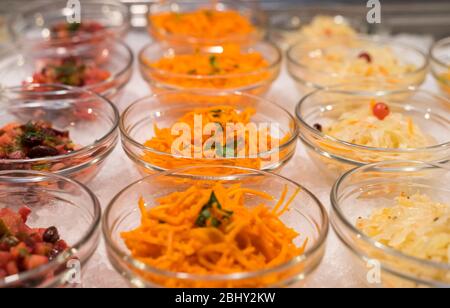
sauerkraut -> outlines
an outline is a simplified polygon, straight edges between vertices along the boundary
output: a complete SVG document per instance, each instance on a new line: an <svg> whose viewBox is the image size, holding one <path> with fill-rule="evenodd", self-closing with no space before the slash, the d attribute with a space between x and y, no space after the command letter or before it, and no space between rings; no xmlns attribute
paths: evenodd
<svg viewBox="0 0 450 308"><path fill-rule="evenodd" d="M295 43L305 39L327 39L331 38L335 39L344 38L352 38L357 36L357 31L353 29L346 19L341 16L331 16L321 15L315 17L310 23L303 26L300 30L290 31L284 31L279 34L281 42L280 43L285 50Z"/></svg>
<svg viewBox="0 0 450 308"><path fill-rule="evenodd" d="M442 89L446 94L450 95L450 67L449 70L446 72L440 75L438 79L439 80L439 84Z"/></svg>
<svg viewBox="0 0 450 308"><path fill-rule="evenodd" d="M370 147L378 148L401 149L424 148L430 146L432 140L415 124L411 118L396 112L392 112L382 120L376 117L373 113L373 102L370 106L364 107L348 112L342 114L337 121L329 126L324 128L324 133L335 138L350 143Z"/></svg>
<svg viewBox="0 0 450 308"><path fill-rule="evenodd" d="M357 33L350 25L346 19L341 16L331 16L319 15L314 18L311 23L303 27L300 33L302 36L310 38L325 37L356 37Z"/></svg>
<svg viewBox="0 0 450 308"><path fill-rule="evenodd" d="M407 255L427 260L443 263L445 264L450 263L450 204L446 204L434 201L426 195L420 194L415 194L411 196L404 194L397 198L394 206L377 210L374 211L369 218L360 218L357 222L357 228L368 236L381 243L387 246L395 249Z"/></svg>
<svg viewBox="0 0 450 308"><path fill-rule="evenodd" d="M416 71L416 65L404 63L398 55L394 52L392 48L385 46L377 46L374 44L365 44L361 42L348 40L346 43L338 44L327 44L322 48L312 50L305 55L301 62L306 64L309 69L320 72L324 72L332 74L336 77L355 76L360 76L366 78L373 78L378 77L387 78L391 76L399 76Z"/></svg>

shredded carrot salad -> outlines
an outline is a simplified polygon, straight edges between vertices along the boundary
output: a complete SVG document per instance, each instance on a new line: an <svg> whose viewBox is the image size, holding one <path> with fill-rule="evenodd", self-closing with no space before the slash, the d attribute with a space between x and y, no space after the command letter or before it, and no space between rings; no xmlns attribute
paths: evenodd
<svg viewBox="0 0 450 308"><path fill-rule="evenodd" d="M260 52L242 52L239 46L235 45L228 45L223 48L223 53L207 53L200 51L195 52L191 54L179 54L165 57L153 63L147 59L142 60L148 66L156 70L149 72L151 78L161 82L186 88L203 88L228 89L242 87L257 84L263 81L268 81L275 76L268 71L269 63Z"/></svg>
<svg viewBox="0 0 450 308"><path fill-rule="evenodd" d="M270 127L264 127L260 128L256 125L250 125L252 116L256 113L254 109L250 108L240 111L230 106L214 106L216 107L200 108L187 113L180 118L171 128L159 128L154 124L154 137L143 144L146 146L159 152L168 153L181 157L169 157L149 151L143 155L143 160L153 165L167 170L188 165L202 164L206 163L236 165L256 169L262 169L269 164L276 163L284 153L277 153L277 156L267 155L267 157L258 154L267 152L282 144L286 143L291 135L287 134L281 139L273 138L270 134ZM187 141L178 143L181 134L173 134L172 128L181 123L189 126L191 133ZM196 140L195 130L200 130L201 140ZM235 129L227 132L227 128L230 124L235 125ZM201 118L201 127L196 126L196 119ZM217 127L217 130L208 131L207 127Z"/></svg>
<svg viewBox="0 0 450 308"><path fill-rule="evenodd" d="M256 32L256 28L252 25L250 20L236 11L229 10L223 11L205 9L201 9L196 11L183 13L172 12L156 14L149 17L152 29L156 38L164 39L164 35L172 35L183 36L200 39L219 39L221 40L238 36L245 36L250 35Z"/></svg>
<svg viewBox="0 0 450 308"><path fill-rule="evenodd" d="M142 217L140 226L134 230L120 234L133 257L148 265L172 272L204 275L209 274L225 274L251 272L272 268L285 263L304 253L307 243L306 239L299 248L294 242L299 236L297 232L287 226L279 219L286 212L300 191L298 188L290 197L286 186L276 205L272 209L263 202L256 206L248 207L246 200L260 199L274 202L274 197L264 192L245 188L238 184L227 186L218 181L210 188L200 184L192 186L183 192L176 192L158 199L155 207L147 208L143 198L138 202Z"/></svg>

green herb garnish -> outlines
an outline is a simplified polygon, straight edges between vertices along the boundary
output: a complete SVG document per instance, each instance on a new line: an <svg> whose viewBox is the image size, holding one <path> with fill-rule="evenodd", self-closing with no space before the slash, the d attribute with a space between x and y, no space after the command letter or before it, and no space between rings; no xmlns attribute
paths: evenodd
<svg viewBox="0 0 450 308"><path fill-rule="evenodd" d="M235 148L235 147L224 145L225 146L217 147L216 149L216 153L218 157L227 158L231 158L236 157Z"/></svg>
<svg viewBox="0 0 450 308"><path fill-rule="evenodd" d="M210 74L214 74L220 72L220 68L218 63L217 56L215 55L211 55L209 58L209 62L212 69L212 73Z"/></svg>
<svg viewBox="0 0 450 308"><path fill-rule="evenodd" d="M197 219L195 223L197 227L206 227L210 221L210 225L216 228L221 227L223 220L228 220L233 215L233 211L228 211L223 209L214 192L212 192L209 200L207 204L203 206ZM221 213L220 217L215 217L212 213L211 209L215 209L215 211Z"/></svg>
<svg viewBox="0 0 450 308"><path fill-rule="evenodd" d="M77 22L73 23L68 23L67 26L67 30L70 32L75 32L79 31L81 27L81 23L76 23Z"/></svg>
<svg viewBox="0 0 450 308"><path fill-rule="evenodd" d="M206 17L211 18L213 17L213 11L211 10L205 10L204 13Z"/></svg>
<svg viewBox="0 0 450 308"><path fill-rule="evenodd" d="M30 168L33 170L36 171L43 171L50 170L51 166L51 164L40 164L38 165L34 165Z"/></svg>

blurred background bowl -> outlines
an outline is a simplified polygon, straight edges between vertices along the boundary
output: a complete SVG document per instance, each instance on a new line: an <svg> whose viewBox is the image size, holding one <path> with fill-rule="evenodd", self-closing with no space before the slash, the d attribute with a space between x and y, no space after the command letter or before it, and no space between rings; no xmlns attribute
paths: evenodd
<svg viewBox="0 0 450 308"><path fill-rule="evenodd" d="M424 53L414 47L388 39L384 39L377 37L365 37L361 36L356 38L318 39L302 40L293 45L287 52L288 70L290 75L294 80L302 93L306 94L318 89L322 89L327 87L345 84L353 84L365 81L375 84L386 84L395 89L399 90L408 88L410 86L419 86L424 82L428 69L428 58ZM328 62L324 60L322 66L320 57L329 52L332 54L338 51L348 53L353 59L357 59L359 55L368 51L368 49L375 49L380 50L380 48L391 51L400 65L409 66L413 68L410 72L403 73L389 72L390 67L385 67L388 73L380 73L374 72L367 76L367 70L363 70L359 73L343 70L339 71L330 67ZM374 55L381 59L381 55ZM340 63L335 60L336 64Z"/></svg>
<svg viewBox="0 0 450 308"><path fill-rule="evenodd" d="M128 8L119 1L111 0L101 0L83 1L81 5L77 6L70 6L67 0L55 0L45 3L33 3L24 11L15 15L9 27L12 38L15 42L20 44L24 43L30 45L44 45L40 47L72 45L80 43L91 43L96 44L107 38L117 39L125 36L130 27L130 14ZM90 33L74 33L63 38L56 38L51 36L51 31L54 26L67 23L72 17L80 17L81 23L92 22L98 23L104 27L97 31ZM77 16L76 9L80 9L80 14Z"/></svg>
<svg viewBox="0 0 450 308"><path fill-rule="evenodd" d="M450 97L450 36L437 42L433 45L430 52L431 64L431 69L433 76L437 82L441 89L444 94L448 97Z"/></svg>
<svg viewBox="0 0 450 308"><path fill-rule="evenodd" d="M199 90L217 90L238 91L256 95L263 95L268 92L272 84L277 78L280 72L280 68L282 57L281 51L274 44L267 42L259 42L253 45L240 47L242 53L259 52L268 63L268 67L245 73L209 75L183 74L179 74L163 70L152 68L151 64L158 61L163 58L178 55L190 55L198 53L213 56L223 53L223 48L219 46L211 47L171 46L164 43L155 42L145 46L139 55L139 63L142 76L150 86L153 92L157 92L172 90L184 90L188 89Z"/></svg>
<svg viewBox="0 0 450 308"><path fill-rule="evenodd" d="M264 13L258 9L256 5L243 1L237 0L233 1L229 0L221 0L212 2L208 0L196 0L174 1L170 0L157 3L151 5L148 20L148 31L153 38L158 41L163 41L173 45L180 45L184 46L188 45L201 46L219 46L230 43L243 44L250 44L255 43L263 39L266 34L267 19ZM163 29L157 27L152 21L152 16L164 13L182 14L199 10L200 9L209 9L213 11L236 11L249 20L255 29L255 32L245 35L232 35L219 38L205 38L206 33L200 37L174 33L168 33Z"/></svg>
<svg viewBox="0 0 450 308"><path fill-rule="evenodd" d="M106 80L93 84L84 86L83 88L97 93L110 99L118 100L117 96L129 81L131 77L133 66L133 54L130 48L124 42L113 40L105 40L97 44L79 44L69 47L61 47L35 48L31 45L24 45L19 49L12 46L0 53L0 84L6 87L10 87L19 86L33 81L33 75L36 73L41 73L43 67L55 61L70 58L74 58L89 66L91 65L105 71L109 72L110 76Z"/></svg>
<svg viewBox="0 0 450 308"><path fill-rule="evenodd" d="M284 50L286 50L295 43L308 38L301 34L305 26L309 26L317 16L331 18L337 26L343 25L347 25L357 33L367 33L368 29L368 25L366 19L366 14L357 8L353 8L348 6L343 6L338 9L335 7L312 7L306 6L300 10L296 11L281 12L273 15L270 20L269 35L270 39L275 42Z"/></svg>

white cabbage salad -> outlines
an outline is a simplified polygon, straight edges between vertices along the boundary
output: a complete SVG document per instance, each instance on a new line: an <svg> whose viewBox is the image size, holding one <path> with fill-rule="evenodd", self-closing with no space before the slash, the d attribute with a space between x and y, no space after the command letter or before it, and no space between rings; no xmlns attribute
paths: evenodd
<svg viewBox="0 0 450 308"><path fill-rule="evenodd" d="M340 117L335 123L323 129L325 134L346 142L358 145L377 148L396 149L403 149L424 148L430 146L434 140L429 137L415 124L411 118L400 113L396 112L390 112L388 104L371 102L367 107L362 107L343 114Z"/></svg>
<svg viewBox="0 0 450 308"><path fill-rule="evenodd" d="M394 51L390 47L384 46L377 46L374 44L362 44L356 41L350 41L340 44L327 44L323 48L319 48L311 51L305 55L301 62L306 64L308 68L317 71L326 72L341 76L359 76L367 78L398 76L414 72L417 69L415 65L404 63Z"/></svg>
<svg viewBox="0 0 450 308"><path fill-rule="evenodd" d="M396 204L392 207L375 210L370 217L366 219L362 218L357 221L357 228L368 236L385 245L400 251L404 254L422 259L443 263L450 263L450 204L435 202L426 195L421 194L417 194L410 196L403 194L396 199Z"/></svg>
<svg viewBox="0 0 450 308"><path fill-rule="evenodd" d="M356 37L357 33L349 24L346 19L341 16L333 16L319 15L312 20L310 24L304 26L301 31L301 35L311 38L326 37Z"/></svg>

